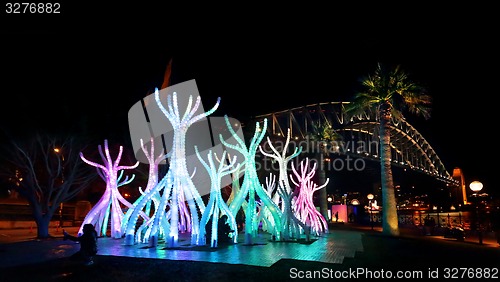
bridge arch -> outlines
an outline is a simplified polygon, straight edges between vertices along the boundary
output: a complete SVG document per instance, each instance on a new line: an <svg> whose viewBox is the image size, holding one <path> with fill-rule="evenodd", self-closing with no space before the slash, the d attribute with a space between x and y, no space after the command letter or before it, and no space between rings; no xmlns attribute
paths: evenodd
<svg viewBox="0 0 500 282"><path fill-rule="evenodd" d="M256 116L253 120L258 121L268 120L267 130L270 137L275 138L285 137L289 128L293 141L308 140L314 124L320 123L331 126L335 132L341 136L342 141L336 142L335 146L337 153L359 158L370 159L379 162L379 120L377 113L365 114L350 118L346 114L346 107L350 102L328 102L308 105ZM427 140L411 125L405 119L393 119L391 126L391 146L393 166L401 167L421 172L450 185L459 185L458 181L447 170L439 157Z"/></svg>

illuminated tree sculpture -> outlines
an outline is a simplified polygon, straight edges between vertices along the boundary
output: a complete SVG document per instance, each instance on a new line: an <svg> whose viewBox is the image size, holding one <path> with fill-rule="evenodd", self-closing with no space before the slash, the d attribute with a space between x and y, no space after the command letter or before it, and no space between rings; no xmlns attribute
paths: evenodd
<svg viewBox="0 0 500 282"><path fill-rule="evenodd" d="M159 239L161 236L165 236L166 233L170 231L170 225L168 221L170 217L171 211L165 212L170 200L170 196L172 188L172 173L170 169L160 182L138 199L134 208L134 210L130 216L126 229L125 244L128 245L132 245L139 242L148 242L150 247L156 247ZM163 194L161 195L159 203L154 213L147 222L139 227L134 238L134 232L138 218L143 209L155 198L163 189ZM142 230L147 227L148 228L143 237L142 237Z"/></svg>
<svg viewBox="0 0 500 282"><path fill-rule="evenodd" d="M283 240L300 239L301 231L304 231L306 235L306 241L309 241L310 237L310 227L307 226L297 218L293 209L292 204L296 191L287 191L284 184L278 186L277 191L280 195L284 208L282 219L283 229ZM296 188L297 191L300 188Z"/></svg>
<svg viewBox="0 0 500 282"><path fill-rule="evenodd" d="M167 96L167 102L168 110L161 104L158 88L155 91L155 99L160 109L170 122L174 131L173 136L173 145L169 171L172 178L172 183L170 207L170 232L169 230L167 245L171 247L177 246L178 241L179 223L179 215L185 215L186 208L186 200L189 207L191 224L191 244L195 245L198 241L199 231L199 219L198 212L204 213L205 205L190 176L187 168L185 146L186 133L191 125L213 113L218 108L220 101L220 97L213 108L206 112L194 116L201 103L201 99L199 95L193 107L193 97L190 95L186 111L182 114L179 112L176 92ZM166 190L162 197L167 199L169 195L165 195Z"/></svg>
<svg viewBox="0 0 500 282"><path fill-rule="evenodd" d="M158 185L158 167L160 163L170 156L170 154L161 153L155 156L154 138L151 138L149 152L146 148L142 139L141 140L141 148L147 158L149 165L148 181L146 187L143 192L139 186L139 188L141 195L133 204L134 208L128 210L122 222L122 232L126 234L125 245L131 245L139 242L148 243L148 238L152 230L152 224L154 217L150 217L152 212L154 216L158 212L161 199L160 193L157 189L153 189ZM134 238L135 229L139 217L142 217L143 222L139 228L138 228Z"/></svg>
<svg viewBox="0 0 500 282"><path fill-rule="evenodd" d="M200 235L198 241L199 245L206 245L206 238L210 238L210 247L217 247L218 243L217 241L218 235L218 222L220 213L227 215L231 229L237 231L235 217L232 213L222 197L221 190L221 180L223 176L230 174L239 169L240 164L236 165L236 156L233 156L232 160L228 163L226 163L226 151L223 152L221 159L217 159L218 165L214 162L213 155L216 157L212 150L209 150L208 155L208 163L204 161L198 150L197 146L195 146L196 153L199 159L208 172L211 182L211 186L210 197L204 213L202 215L200 226ZM212 233L210 234L205 234L205 226L209 223L211 218L211 227ZM234 243L237 243L237 232L233 238Z"/></svg>
<svg viewBox="0 0 500 282"><path fill-rule="evenodd" d="M129 181L128 175L122 182L123 170L136 168L139 164L139 162L131 166L119 166L123 151L123 146L119 146L119 152L115 161L113 161L110 154L107 140L104 141L104 153L101 145L97 146L104 165L99 164L88 160L80 153L81 159L86 163L97 168L98 175L106 182L106 188L104 193L100 200L93 207L86 216L79 230L79 234L83 233L83 225L89 223L94 225L99 236L107 234L108 220L111 213L111 237L118 239L122 237L121 225L124 214L121 204L133 209L133 205L123 198L118 189L119 187L130 183L135 178L134 174Z"/></svg>
<svg viewBox="0 0 500 282"><path fill-rule="evenodd" d="M245 168L242 185L240 190L229 206L234 217L237 213L248 195L247 205L245 212L245 244L253 244L253 240L257 235L256 221L258 220L256 212L256 194L262 202L270 212L272 216L274 227L273 235L275 236L276 240L280 240L281 236L281 212L277 206L263 188L260 183L257 173L255 157L257 149L266 132L267 124L266 118L261 129L258 121L256 124L256 129L248 147L244 141L236 133L232 127L227 116L225 116L227 126L237 143L236 145L230 144L223 139L220 134L220 140L222 144L230 149L238 151L245 159Z"/></svg>
<svg viewBox="0 0 500 282"><path fill-rule="evenodd" d="M261 146L259 146L260 152L264 155L268 157L273 158L278 163L279 167L279 176L278 181L283 188L285 189L287 194L291 193L291 189L288 178L288 164L290 160L298 156L302 151L302 147L295 147L293 154L287 157L286 155L290 141L290 129L288 129L287 136L285 144L281 153L275 148L270 139L268 135L267 142L270 148L274 154L271 154L264 151ZM284 203L281 203L280 198L280 194L276 191L273 196L274 203L278 205L283 212L285 209Z"/></svg>
<svg viewBox="0 0 500 282"><path fill-rule="evenodd" d="M241 168L244 167L245 162L241 162L237 169L231 174L232 176L231 192L226 202L229 206L234 199L235 197L239 192L240 190L240 180ZM241 205L244 207L246 207L246 202L245 202Z"/></svg>
<svg viewBox="0 0 500 282"><path fill-rule="evenodd" d="M271 215L269 210L265 208L265 206L261 201L257 201L258 205L257 207L258 211L258 219L256 223L258 225L261 221L262 223L262 230L265 231L269 232L273 232L274 226L274 222L269 221L272 219L272 215ZM269 177L266 177L266 183L265 187L263 186L264 191L268 194L269 197L271 197L276 188L276 177L273 173L269 173Z"/></svg>
<svg viewBox="0 0 500 282"><path fill-rule="evenodd" d="M309 165L309 159L307 158L300 162L300 174L296 169L292 162L292 167L293 175L291 175L291 181L296 185L299 192L295 200L294 208L296 216L317 235L328 232L328 226L326 220L316 208L313 202L313 193L325 187L329 181L328 177L325 183L319 187L312 179L315 173L316 165L315 162L308 173ZM297 178L295 181L293 177L294 174Z"/></svg>

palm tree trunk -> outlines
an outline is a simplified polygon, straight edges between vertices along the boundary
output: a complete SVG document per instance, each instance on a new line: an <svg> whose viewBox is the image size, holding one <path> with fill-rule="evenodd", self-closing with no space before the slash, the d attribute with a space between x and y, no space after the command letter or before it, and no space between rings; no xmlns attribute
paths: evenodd
<svg viewBox="0 0 500 282"><path fill-rule="evenodd" d="M391 164L390 130L390 109L383 110L382 108L380 116L380 143L381 172L382 208L382 233L386 235L395 236L399 235L398 219L395 194Z"/></svg>
<svg viewBox="0 0 500 282"><path fill-rule="evenodd" d="M324 187L318 191L320 208L320 212L326 220L328 223L330 220L328 214L327 193L327 187ZM319 166L319 176L318 174L319 181L318 185L323 185L326 181L326 174L324 162L324 157L322 156L321 155L319 159L321 163Z"/></svg>

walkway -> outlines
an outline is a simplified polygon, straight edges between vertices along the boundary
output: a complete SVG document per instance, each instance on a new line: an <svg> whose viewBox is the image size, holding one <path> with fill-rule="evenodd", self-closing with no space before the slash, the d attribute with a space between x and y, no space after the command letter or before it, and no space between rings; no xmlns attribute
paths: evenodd
<svg viewBox="0 0 500 282"><path fill-rule="evenodd" d="M146 244L139 244L132 246L126 246L123 239L117 239L105 238L99 239L100 255L106 255L151 258L194 261L214 262L234 264L242 264L269 267L281 259L290 259L331 263L342 263L345 257L349 257L353 258L357 252L363 252L361 233L352 231L339 230L322 236L312 238L313 243L285 242L274 242L266 239L269 235L260 234L254 245L246 245L242 243L234 244L214 249L209 247L196 247L194 248L187 246L182 247L183 242L189 242L189 238L181 238L179 243L181 247L170 249L165 248L164 244L160 244L155 248L148 248Z"/></svg>
<svg viewBox="0 0 500 282"><path fill-rule="evenodd" d="M250 246L240 243L214 249L207 247L191 247L185 243L190 241L181 234L179 247L172 249L166 249L164 244L160 242L156 248L148 248L147 244L139 244L131 246L126 246L123 239L114 239L107 237L99 238L99 256L135 257L174 260L211 262L269 267L281 259L288 259L329 263L336 264L343 264L345 258L353 258L367 251L362 240L364 234L377 234L381 232L380 227L376 227L372 231L369 227L346 224L331 227L331 232L320 237L312 237L314 242L308 244L295 242L273 242L269 240L269 235L260 235L255 245ZM79 249L79 245L75 242L62 240L62 231L54 229L49 232L57 238L46 240L37 240L33 238L34 234L28 230L21 229L19 230L0 230L0 260L2 267L6 267L41 262L53 259L68 257ZM401 228L402 236L438 242L450 241L457 241L439 236L423 236L417 229ZM493 234L485 234L482 248L494 247L498 249L498 244ZM457 243L459 245L479 246L477 238L473 237L467 237L465 242ZM78 227L66 228L70 234L76 234ZM238 241L243 243L243 238Z"/></svg>

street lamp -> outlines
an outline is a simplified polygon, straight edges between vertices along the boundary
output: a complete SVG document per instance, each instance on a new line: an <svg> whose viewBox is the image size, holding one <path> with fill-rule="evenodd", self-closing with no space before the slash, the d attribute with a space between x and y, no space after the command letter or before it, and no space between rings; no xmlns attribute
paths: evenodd
<svg viewBox="0 0 500 282"><path fill-rule="evenodd" d="M479 207L478 203L479 197L478 199L479 195L478 193L482 190L483 186L482 182L476 181L472 181L469 186L470 188L474 193L476 199L475 200L475 206L476 218L477 222L476 227L478 234L479 244L483 244L482 232L480 224Z"/></svg>
<svg viewBox="0 0 500 282"><path fill-rule="evenodd" d="M372 201L374 197L374 195L372 194L368 194L367 197L369 201L369 209L370 219L371 229L372 231L374 227L373 226L372 209Z"/></svg>
<svg viewBox="0 0 500 282"><path fill-rule="evenodd" d="M64 161L64 157L60 148L56 147L53 150L55 153L61 160L58 165L60 168L61 166L61 183L64 183L64 165L60 162L63 162ZM63 228L63 202L61 202L59 208L59 227Z"/></svg>

